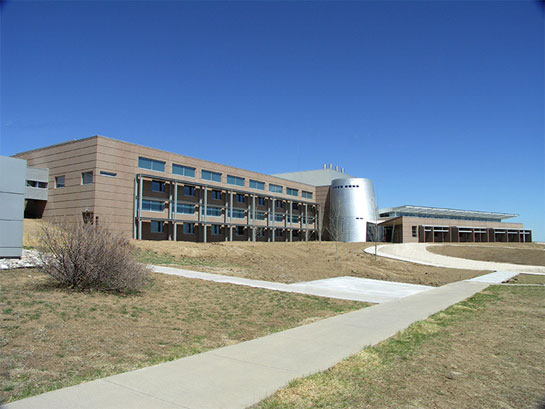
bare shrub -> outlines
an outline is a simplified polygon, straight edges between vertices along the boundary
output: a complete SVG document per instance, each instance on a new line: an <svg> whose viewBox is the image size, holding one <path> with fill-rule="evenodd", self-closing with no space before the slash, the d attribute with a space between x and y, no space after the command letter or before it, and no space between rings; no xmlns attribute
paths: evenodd
<svg viewBox="0 0 545 409"><path fill-rule="evenodd" d="M145 285L149 271L147 267L136 262L134 256L135 248L124 238L108 230L105 226L75 221L52 224L44 224L40 235L41 243L40 249L43 266L43 271L61 283L72 288L85 289L115 290L124 292L138 290Z"/></svg>

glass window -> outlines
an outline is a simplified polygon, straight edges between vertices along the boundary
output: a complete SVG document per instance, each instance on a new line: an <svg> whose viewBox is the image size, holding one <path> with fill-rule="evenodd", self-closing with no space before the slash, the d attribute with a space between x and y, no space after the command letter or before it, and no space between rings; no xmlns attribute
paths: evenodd
<svg viewBox="0 0 545 409"><path fill-rule="evenodd" d="M283 235L283 234L282 230L276 229L275 232L275 237L277 237L281 238Z"/></svg>
<svg viewBox="0 0 545 409"><path fill-rule="evenodd" d="M221 216L222 214L222 208L218 207L207 206L207 210L206 215L209 216ZM204 214L204 207L201 207L201 214Z"/></svg>
<svg viewBox="0 0 545 409"><path fill-rule="evenodd" d="M236 194L236 202L239 203L244 203L245 199L244 201L244 195L242 194Z"/></svg>
<svg viewBox="0 0 545 409"><path fill-rule="evenodd" d="M283 187L279 185L271 184L269 184L269 191L276 193L283 193Z"/></svg>
<svg viewBox="0 0 545 409"><path fill-rule="evenodd" d="M152 191L157 192L165 192L165 183L160 181L152 181Z"/></svg>
<svg viewBox="0 0 545 409"><path fill-rule="evenodd" d="M211 198L214 200L221 200L221 191L216 190L212 190L211 194Z"/></svg>
<svg viewBox="0 0 545 409"><path fill-rule="evenodd" d="M29 187L37 187L37 183L36 181L26 180L26 186Z"/></svg>
<svg viewBox="0 0 545 409"><path fill-rule="evenodd" d="M257 200L257 205L262 206L266 205L265 204L265 199L262 197L257 197L256 202Z"/></svg>
<svg viewBox="0 0 545 409"><path fill-rule="evenodd" d="M214 235L220 235L221 233L221 225L213 224L211 227L211 233Z"/></svg>
<svg viewBox="0 0 545 409"><path fill-rule="evenodd" d="M302 191L302 196L303 198L312 199L313 195L312 192Z"/></svg>
<svg viewBox="0 0 545 409"><path fill-rule="evenodd" d="M255 212L256 216L256 220L265 220L265 212L261 211L257 211ZM250 212L250 219L253 219L253 212Z"/></svg>
<svg viewBox="0 0 545 409"><path fill-rule="evenodd" d="M275 217L274 218L276 222L282 222L283 220L283 214L281 214L275 213Z"/></svg>
<svg viewBox="0 0 545 409"><path fill-rule="evenodd" d="M284 207L284 203L281 201L276 201L275 203L275 207L278 208L282 208Z"/></svg>
<svg viewBox="0 0 545 409"><path fill-rule="evenodd" d="M165 171L165 162L163 161L155 160L143 157L139 157L138 162L138 167L140 168L163 172Z"/></svg>
<svg viewBox="0 0 545 409"><path fill-rule="evenodd" d="M232 216L234 218L243 218L245 217L245 213L244 210L240 209L233 209ZM229 209L228 212L228 217L231 217L231 213Z"/></svg>
<svg viewBox="0 0 545 409"><path fill-rule="evenodd" d="M184 195L187 196L195 196L195 188L192 186L184 186Z"/></svg>
<svg viewBox="0 0 545 409"><path fill-rule="evenodd" d="M286 193L289 195L294 196L298 196L298 189L288 188L286 188Z"/></svg>
<svg viewBox="0 0 545 409"><path fill-rule="evenodd" d="M92 184L93 182L93 172L91 171L87 172L83 172L82 175L81 183L84 184Z"/></svg>
<svg viewBox="0 0 545 409"><path fill-rule="evenodd" d="M412 226L412 237L417 237L417 226Z"/></svg>
<svg viewBox="0 0 545 409"><path fill-rule="evenodd" d="M227 175L227 183L230 184L240 186L244 186L244 178L240 177L233 176L231 175Z"/></svg>
<svg viewBox="0 0 545 409"><path fill-rule="evenodd" d="M185 223L183 225L183 234L194 234L194 226L193 224Z"/></svg>
<svg viewBox="0 0 545 409"><path fill-rule="evenodd" d="M241 236L244 235L244 227L242 226L237 226L236 229L236 234L237 236Z"/></svg>
<svg viewBox="0 0 545 409"><path fill-rule="evenodd" d="M257 232L257 236L260 237L265 237L265 229L260 227L261 228L258 228Z"/></svg>
<svg viewBox="0 0 545 409"><path fill-rule="evenodd" d="M100 175L105 176L111 177L115 177L117 174L114 172L104 171L100 171Z"/></svg>
<svg viewBox="0 0 545 409"><path fill-rule="evenodd" d="M55 179L55 187L58 188L64 188L65 186L65 177L64 175L62 176L56 176Z"/></svg>
<svg viewBox="0 0 545 409"><path fill-rule="evenodd" d="M208 180L217 182L221 182L221 173L211 172L213 171L202 170L201 174L201 178L205 180Z"/></svg>
<svg viewBox="0 0 545 409"><path fill-rule="evenodd" d="M298 203L292 203L292 209L294 210L298 210L299 208L299 207Z"/></svg>
<svg viewBox="0 0 545 409"><path fill-rule="evenodd" d="M38 182L38 186L36 187L41 188L46 188L48 187L48 183L46 182Z"/></svg>
<svg viewBox="0 0 545 409"><path fill-rule="evenodd" d="M195 211L194 205L188 204L178 203L176 207L176 212L182 214L194 214L194 209Z"/></svg>
<svg viewBox="0 0 545 409"><path fill-rule="evenodd" d="M145 211L163 212L164 208L164 202L160 201L148 200L144 199L143 201L142 199L142 210Z"/></svg>
<svg viewBox="0 0 545 409"><path fill-rule="evenodd" d="M263 190L265 189L265 183L263 182L258 181L254 180L250 180L249 183L249 187L254 189Z"/></svg>
<svg viewBox="0 0 545 409"><path fill-rule="evenodd" d="M291 223L299 223L299 217L300 216L292 215L291 219ZM289 219L289 216L288 217Z"/></svg>
<svg viewBox="0 0 545 409"><path fill-rule="evenodd" d="M164 228L163 222L159 221L151 221L151 233L162 233Z"/></svg>
<svg viewBox="0 0 545 409"><path fill-rule="evenodd" d="M176 164L172 164L172 173L175 174L190 177L195 177L195 168Z"/></svg>

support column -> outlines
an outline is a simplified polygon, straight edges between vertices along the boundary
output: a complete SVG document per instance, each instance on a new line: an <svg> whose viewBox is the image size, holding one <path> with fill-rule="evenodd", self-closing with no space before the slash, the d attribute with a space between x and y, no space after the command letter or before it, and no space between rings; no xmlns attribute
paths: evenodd
<svg viewBox="0 0 545 409"><path fill-rule="evenodd" d="M322 222L322 212L321 205L317 205L317 210L318 210L317 214L316 223L318 235L319 242L323 241L322 240L322 230L321 226Z"/></svg>
<svg viewBox="0 0 545 409"><path fill-rule="evenodd" d="M133 230L133 239L137 239L137 233L138 235L137 228L138 207L138 176L135 175L134 184L134 199Z"/></svg>
<svg viewBox="0 0 545 409"><path fill-rule="evenodd" d="M248 195L247 214L247 241L250 241L251 239L250 230L251 208L250 195Z"/></svg>
<svg viewBox="0 0 545 409"><path fill-rule="evenodd" d="M308 241L308 207L306 203L305 202L304 209L304 218L305 236L305 241L309 242Z"/></svg>
<svg viewBox="0 0 545 409"><path fill-rule="evenodd" d="M168 211L168 217L169 221L168 223L169 229L169 233L168 240L171 241L172 239L172 213L173 215L172 209L173 205L172 202L173 198L172 189L172 180L169 184L169 192Z"/></svg>
<svg viewBox="0 0 545 409"><path fill-rule="evenodd" d="M143 187L143 182L141 174L139 177L139 194L138 215L138 240L142 240L142 219L141 221L142 213L142 207Z"/></svg>
<svg viewBox="0 0 545 409"><path fill-rule="evenodd" d="M225 198L224 217L224 238L226 242L228 239L228 200L227 191L225 191Z"/></svg>
<svg viewBox="0 0 545 409"><path fill-rule="evenodd" d="M267 203L268 209L267 207L266 222L267 230L268 242L272 241L271 240L270 217L271 219L271 199L269 198L267 198Z"/></svg>
<svg viewBox="0 0 545 409"><path fill-rule="evenodd" d="M292 242L293 240L293 231L292 227L293 211L293 202L291 201L289 201L289 221L290 225L289 236L289 241Z"/></svg>
<svg viewBox="0 0 545 409"><path fill-rule="evenodd" d="M275 242L275 235L276 231L275 224L276 226L275 214L276 202L275 198L272 198L272 218L271 222L273 227L272 228L272 242Z"/></svg>
<svg viewBox="0 0 545 409"><path fill-rule="evenodd" d="M230 205L229 214L230 212L229 219L229 240L232 241L233 241L232 221L233 217L233 192L231 189L230 194Z"/></svg>
<svg viewBox="0 0 545 409"><path fill-rule="evenodd" d="M207 226L206 222L207 218L207 187L205 187L203 188L205 189L200 191L204 191L204 204L203 221L202 225L203 229L203 240L205 244L207 241Z"/></svg>
<svg viewBox="0 0 545 409"><path fill-rule="evenodd" d="M173 226L173 240L177 242L177 213L178 193L178 186L177 182L174 182L174 195L173 216L174 221Z"/></svg>
<svg viewBox="0 0 545 409"><path fill-rule="evenodd" d="M252 214L253 218L252 229L252 241L255 242L256 240L256 194L252 195Z"/></svg>

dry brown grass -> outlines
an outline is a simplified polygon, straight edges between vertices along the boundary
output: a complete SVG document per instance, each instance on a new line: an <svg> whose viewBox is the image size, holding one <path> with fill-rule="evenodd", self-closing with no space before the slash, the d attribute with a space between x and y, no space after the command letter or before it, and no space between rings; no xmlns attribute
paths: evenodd
<svg viewBox="0 0 545 409"><path fill-rule="evenodd" d="M291 283L343 276L349 276L436 286L474 277L487 273L486 271L476 271L433 267L379 257L375 260L375 256L364 253L362 249L375 245L371 243L299 242L284 242L269 243L235 242L203 243L161 241L139 241L130 241L144 253L140 260L152 264L174 265L193 270L275 282ZM24 234L26 245L31 245L43 221L26 219Z"/></svg>
<svg viewBox="0 0 545 409"><path fill-rule="evenodd" d="M37 269L0 271L0 398L9 401L80 382L134 369L247 340L337 314L367 306L363 303L330 299L194 280L160 274L152 274L152 282L138 295L119 295L97 292L79 292L58 288L50 278Z"/></svg>
<svg viewBox="0 0 545 409"><path fill-rule="evenodd" d="M365 349L327 371L295 381L255 407L263 409L316 408L445 408L535 408L545 392L545 327L543 320L545 305L545 289L540 287L520 287L496 286L463 302L412 326L407 330L375 347Z"/></svg>
<svg viewBox="0 0 545 409"><path fill-rule="evenodd" d="M525 274L520 274L518 275L507 282L509 284L538 284L545 285L545 276L543 275Z"/></svg>
<svg viewBox="0 0 545 409"><path fill-rule="evenodd" d="M268 243L236 242L200 243L157 241L133 241L134 245L147 254L142 260L154 264L179 265L188 269L261 280L289 283L343 276L350 276L437 286L481 275L487 272L433 267L379 257L364 253L362 249L374 245L370 243L310 242L284 242Z"/></svg>
<svg viewBox="0 0 545 409"><path fill-rule="evenodd" d="M434 246L428 247L428 251L437 254L474 260L507 263L525 265L545 266L545 246L537 243L490 243L482 244L474 243L471 245L456 245Z"/></svg>

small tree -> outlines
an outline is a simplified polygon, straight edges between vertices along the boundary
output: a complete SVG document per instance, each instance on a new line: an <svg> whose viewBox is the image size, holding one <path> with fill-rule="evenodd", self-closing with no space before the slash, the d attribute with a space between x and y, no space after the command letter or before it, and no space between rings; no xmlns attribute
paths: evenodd
<svg viewBox="0 0 545 409"><path fill-rule="evenodd" d="M77 221L43 225L40 238L41 244L40 249L44 272L63 284L72 288L85 289L114 290L123 292L138 290L144 286L149 272L147 267L136 262L134 256L135 248L124 238L108 230L105 226Z"/></svg>

